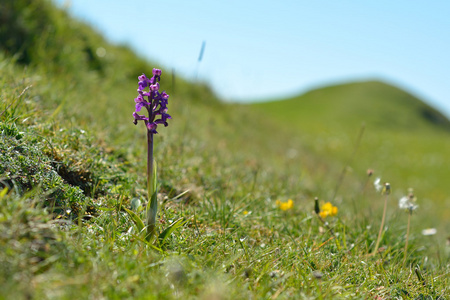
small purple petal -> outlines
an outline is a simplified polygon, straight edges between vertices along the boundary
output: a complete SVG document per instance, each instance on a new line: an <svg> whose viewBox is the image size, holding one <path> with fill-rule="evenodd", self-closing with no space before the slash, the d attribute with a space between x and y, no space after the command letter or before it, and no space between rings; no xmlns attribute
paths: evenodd
<svg viewBox="0 0 450 300"><path fill-rule="evenodd" d="M161 94L162 99L166 100L170 97L169 96L164 90Z"/></svg>
<svg viewBox="0 0 450 300"><path fill-rule="evenodd" d="M159 83L157 82L156 84L152 85L150 85L150 90L153 91L158 91L159 89Z"/></svg>
<svg viewBox="0 0 450 300"><path fill-rule="evenodd" d="M144 73L138 77L139 81L144 81L148 80L148 79Z"/></svg>
<svg viewBox="0 0 450 300"><path fill-rule="evenodd" d="M143 96L141 95L140 95L136 98L135 99L136 104L137 103L144 102Z"/></svg>
<svg viewBox="0 0 450 300"><path fill-rule="evenodd" d="M139 81L139 85L138 90L142 91L143 90L147 87L147 81Z"/></svg>
<svg viewBox="0 0 450 300"><path fill-rule="evenodd" d="M166 107L168 103L168 100L161 99L160 102L161 107Z"/></svg>
<svg viewBox="0 0 450 300"><path fill-rule="evenodd" d="M156 130L157 126L156 122L151 122L153 123L148 122L150 123L147 123L147 127L150 132L156 134L157 132Z"/></svg>
<svg viewBox="0 0 450 300"><path fill-rule="evenodd" d="M162 73L160 69L153 68L153 71L152 72L154 76L161 76L161 72Z"/></svg>
<svg viewBox="0 0 450 300"><path fill-rule="evenodd" d="M148 121L149 119L143 115L140 115L135 112L133 112L133 116L135 119L136 120L143 120Z"/></svg>
<svg viewBox="0 0 450 300"><path fill-rule="evenodd" d="M160 110L158 111L162 114L166 114L168 110L169 109L165 106L161 106Z"/></svg>
<svg viewBox="0 0 450 300"><path fill-rule="evenodd" d="M136 103L135 108L136 112L139 112L144 105L144 103L142 102L138 102L140 103Z"/></svg>
<svg viewBox="0 0 450 300"><path fill-rule="evenodd" d="M159 119L157 120L153 123L160 124L164 124L165 127L169 126L168 125L167 121L166 121L162 119Z"/></svg>
<svg viewBox="0 0 450 300"><path fill-rule="evenodd" d="M167 119L172 119L172 117L168 114L165 113L161 115L162 120L165 122L167 122Z"/></svg>

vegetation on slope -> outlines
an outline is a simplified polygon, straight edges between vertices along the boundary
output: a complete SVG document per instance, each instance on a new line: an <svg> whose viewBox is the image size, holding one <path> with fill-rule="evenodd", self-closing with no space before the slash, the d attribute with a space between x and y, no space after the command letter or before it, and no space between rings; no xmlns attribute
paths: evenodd
<svg viewBox="0 0 450 300"><path fill-rule="evenodd" d="M157 137L155 151L161 185L159 198L161 206L158 221L164 226L181 217L190 221L168 239L160 253L138 239L132 220L119 207L129 207L133 198L145 199L145 129L131 124L138 77L143 72L149 73L154 66L136 56L125 47L110 45L99 35L45 1L2 1L0 31L0 56L1 113L0 226L0 297L7 298L142 298L168 299L179 298L231 299L250 298L277 298L436 297L448 294L448 254L443 251L441 240L433 241L420 235L420 220L427 219L422 212L414 215L406 265L402 265L407 215L395 208L397 200L393 195L380 252L372 256L379 221L377 204L382 199L372 188L366 175L354 175L343 184L334 204L340 207L337 216L328 218L329 226L324 225L313 212L315 195L326 201L337 182L340 164L325 160L323 154L292 134L291 124L262 116L246 106L222 104L206 85L184 81L163 69L161 87L170 93L169 112L174 119ZM285 201L292 198L294 203L284 210L276 201ZM423 278L415 276L415 267Z"/></svg>
<svg viewBox="0 0 450 300"><path fill-rule="evenodd" d="M383 179L403 184L404 193L408 187L412 187L435 208L431 208L427 213L431 214L437 212L442 220L450 218L450 188L448 184L450 159L447 153L450 148L450 122L445 116L415 97L397 88L382 82L370 81L332 86L311 91L303 95L290 99L256 104L252 105L255 109L292 127L294 134L300 138L304 146L321 155L339 161L344 165L350 160L353 171L359 174L372 167ZM353 158L350 145L356 145L362 127L363 133L357 151ZM450 224L445 224L447 232Z"/></svg>

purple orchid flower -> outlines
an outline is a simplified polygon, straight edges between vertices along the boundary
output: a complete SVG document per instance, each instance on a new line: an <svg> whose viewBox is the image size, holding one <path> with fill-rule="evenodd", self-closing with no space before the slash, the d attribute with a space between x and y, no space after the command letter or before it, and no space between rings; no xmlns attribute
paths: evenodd
<svg viewBox="0 0 450 300"><path fill-rule="evenodd" d="M143 121L147 129L147 189L148 193L147 214L147 231L146 240L149 242L156 231L156 220L158 203L157 196L157 181L156 177L157 171L153 156L154 134L157 134L157 128L160 123L168 127L168 119L173 118L167 113L167 109L169 95L165 91L159 92L160 88L160 77L162 73L160 69L152 69L153 76L149 78L144 74L138 77L138 95L135 99L135 111L133 112L134 124L137 125L138 121ZM149 115L139 114L144 107L147 111Z"/></svg>
<svg viewBox="0 0 450 300"><path fill-rule="evenodd" d="M164 124L164 126L168 126L167 120L172 118L168 113L167 115L168 107L167 109L169 95L164 91L160 93L159 91L160 87L159 83L162 70L154 68L152 72L153 76L149 80L144 73L138 77L139 81L137 90L139 94L135 100L135 111L133 114L135 125L139 121L144 121L145 124L150 133L155 134L157 133L156 129L158 124ZM148 112L148 117L138 114L144 106ZM144 90L148 87L148 92Z"/></svg>

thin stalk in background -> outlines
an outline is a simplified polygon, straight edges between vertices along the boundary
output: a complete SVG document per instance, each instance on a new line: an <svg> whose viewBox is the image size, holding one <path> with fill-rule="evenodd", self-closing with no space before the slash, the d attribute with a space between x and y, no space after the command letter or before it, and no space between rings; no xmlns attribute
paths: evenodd
<svg viewBox="0 0 450 300"><path fill-rule="evenodd" d="M390 193L391 188L389 183L385 183L383 187L382 194L386 195L385 196L384 206L382 218L380 227L375 247L373 254L374 255L377 253L383 231L386 215L387 209L388 197Z"/></svg>
<svg viewBox="0 0 450 300"><path fill-rule="evenodd" d="M409 239L410 229L411 217L414 210L418 207L415 203L416 201L416 197L415 197L412 189L410 189L409 194L410 195L402 197L399 201L399 208L402 209L406 210L408 214L408 218L407 229L405 245L404 251L403 266L406 264L407 254L408 241Z"/></svg>
<svg viewBox="0 0 450 300"><path fill-rule="evenodd" d="M355 157L361 141L365 130L365 126L364 122L361 126L361 128L356 141L353 151L346 164L345 164L341 173L334 189L333 194L331 201L334 201L337 195L339 189L343 182L343 181L348 169L352 163Z"/></svg>
<svg viewBox="0 0 450 300"><path fill-rule="evenodd" d="M408 216L408 220L407 229L405 245L404 252L403 266L405 265L407 256L407 252L408 242L410 230L411 213L409 213Z"/></svg>

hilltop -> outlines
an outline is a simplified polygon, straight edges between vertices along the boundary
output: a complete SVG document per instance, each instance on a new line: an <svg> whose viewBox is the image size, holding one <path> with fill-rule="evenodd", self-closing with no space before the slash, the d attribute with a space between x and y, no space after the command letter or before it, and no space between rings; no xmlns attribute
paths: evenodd
<svg viewBox="0 0 450 300"><path fill-rule="evenodd" d="M300 129L309 122L322 124L329 127L346 129L358 127L363 123L369 127L376 127L389 130L402 130L406 131L425 130L441 130L450 132L450 121L441 113L413 95L385 82L377 81L365 81L363 82L353 82L325 87L313 90L292 98L260 103L256 103L254 106L263 108L275 116L282 116L285 121L298 125Z"/></svg>

